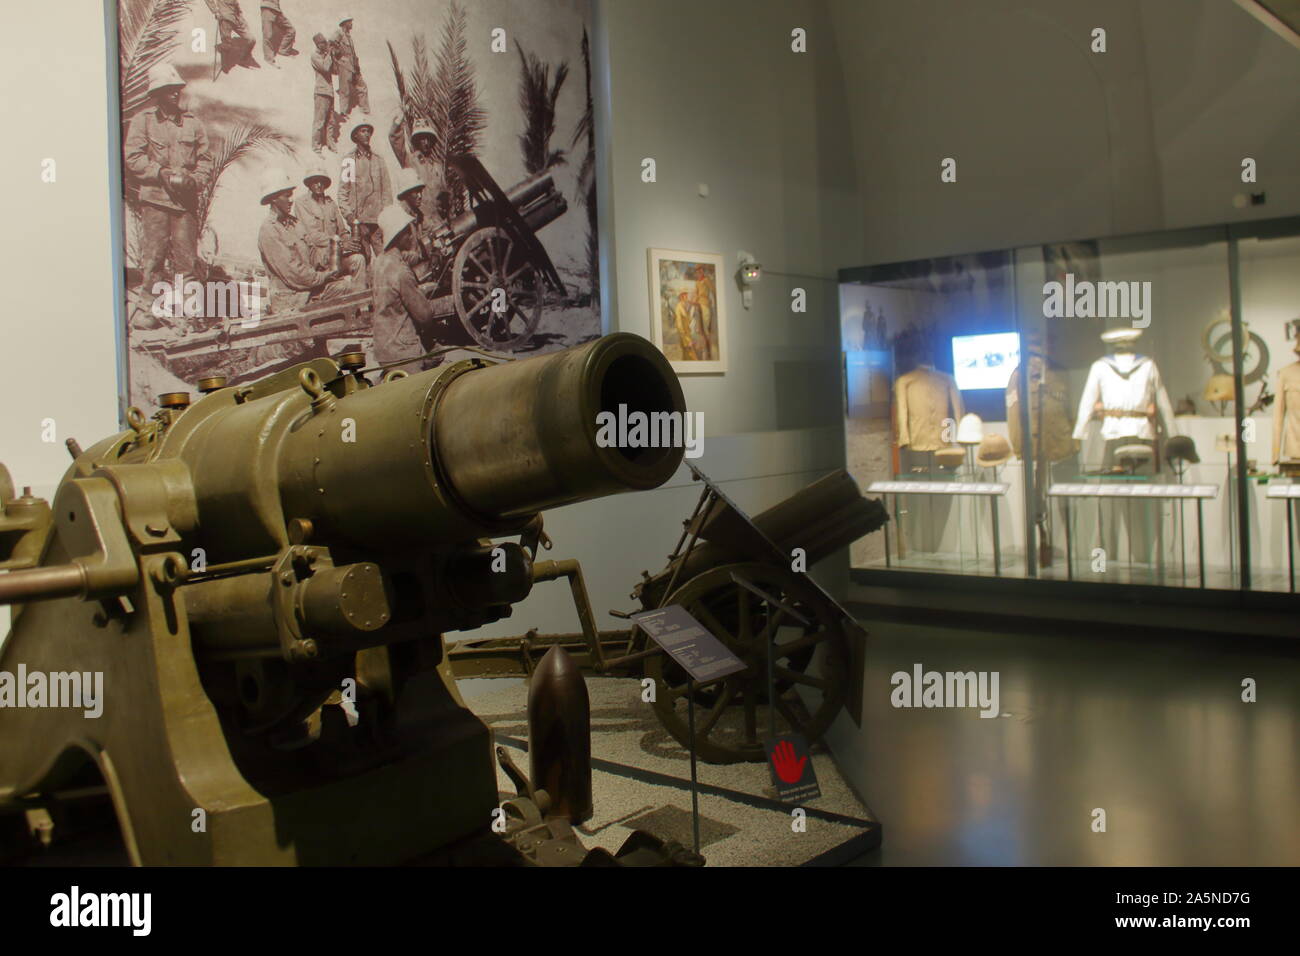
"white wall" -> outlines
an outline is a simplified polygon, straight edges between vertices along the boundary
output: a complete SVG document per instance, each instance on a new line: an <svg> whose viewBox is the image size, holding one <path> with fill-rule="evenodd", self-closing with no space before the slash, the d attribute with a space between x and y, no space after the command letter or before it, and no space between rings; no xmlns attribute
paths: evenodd
<svg viewBox="0 0 1300 956"><path fill-rule="evenodd" d="M1300 54L1235 5L1221 0L1045 0L829 0L840 43L856 154L867 263L1291 214L1300 209ZM1237 211L1230 201L1238 192L1267 191L1268 204ZM1253 187L1240 183L1240 160L1248 155L1258 161L1261 181ZM1091 30L1107 29L1107 53L1090 53ZM940 160L957 159L957 182L940 182Z"/></svg>
<svg viewBox="0 0 1300 956"><path fill-rule="evenodd" d="M0 381L0 460L8 466L17 486L32 485L35 494L48 496L71 461L62 441L71 435L86 444L116 430L116 358L112 250L118 238L110 231L105 25L102 0L66 0L57 4L28 4L4 33L0 81L6 91L5 124L9 134L0 161L5 227L0 233L0 259L5 297L4 317L0 321L7 347L6 373ZM54 419L56 442L42 442L42 421ZM56 181L42 183L42 163L54 159Z"/></svg>

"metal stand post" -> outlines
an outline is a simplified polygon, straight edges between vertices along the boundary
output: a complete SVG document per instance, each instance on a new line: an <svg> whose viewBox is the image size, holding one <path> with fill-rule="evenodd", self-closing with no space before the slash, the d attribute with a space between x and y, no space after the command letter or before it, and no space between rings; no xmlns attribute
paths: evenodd
<svg viewBox="0 0 1300 956"><path fill-rule="evenodd" d="M1181 583L1186 586L1186 553L1185 530L1185 499L1180 498L1178 504L1178 522L1180 549ZM1182 485L1184 481L1184 476L1187 470L1187 465L1180 469L1175 469L1178 484Z"/></svg>
<svg viewBox="0 0 1300 956"><path fill-rule="evenodd" d="M776 697L774 675L774 662L776 633L775 618L771 616L776 613L776 609L766 602L762 602L761 606L766 607L769 617L770 632L767 650L767 676L769 700L768 704L769 716L769 743L776 740L776 725L775 721L776 703Z"/></svg>
<svg viewBox="0 0 1300 956"><path fill-rule="evenodd" d="M992 535L993 541L993 555L995 575L1000 577L1001 566L1000 563L1000 537L996 496L990 495L989 498L991 509Z"/></svg>
<svg viewBox="0 0 1300 956"><path fill-rule="evenodd" d="M889 522L886 521L882 529L883 533L885 554L885 563L887 568L891 568L891 556L889 540ZM890 510L889 496L885 495L885 508L887 515Z"/></svg>
<svg viewBox="0 0 1300 956"><path fill-rule="evenodd" d="M973 496L972 501L972 508L974 515L970 527L976 530L974 537L976 565L976 573L979 573L982 556L977 528L978 524L978 496ZM974 447L966 444L965 449L969 479L973 481L977 479L974 461ZM995 554L995 569L996 567L997 559Z"/></svg>
<svg viewBox="0 0 1300 956"><path fill-rule="evenodd" d="M1285 503L1287 519L1286 526L1288 559L1289 577L1289 589L1292 594L1296 591L1295 582L1294 537L1294 516L1295 498L1286 498Z"/></svg>
<svg viewBox="0 0 1300 956"><path fill-rule="evenodd" d="M700 851L700 837L697 782L697 765L695 731L694 681L688 680L687 690L688 702L688 719L690 742L690 762L691 792L693 827L693 844L694 852L698 855Z"/></svg>
<svg viewBox="0 0 1300 956"><path fill-rule="evenodd" d="M1072 534L1072 511L1069 497L1064 497L1066 544L1067 580L1073 581L1073 557Z"/></svg>
<svg viewBox="0 0 1300 956"><path fill-rule="evenodd" d="M1204 558L1203 521L1203 501L1199 496L1196 500L1197 518L1198 562L1200 577L1200 586L1203 590L1206 586L1206 576Z"/></svg>

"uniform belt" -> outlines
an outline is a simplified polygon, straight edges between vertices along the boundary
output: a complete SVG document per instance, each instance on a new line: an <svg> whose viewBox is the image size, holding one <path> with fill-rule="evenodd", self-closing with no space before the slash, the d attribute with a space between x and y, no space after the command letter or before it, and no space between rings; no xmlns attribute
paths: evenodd
<svg viewBox="0 0 1300 956"><path fill-rule="evenodd" d="M1139 409L1108 409L1101 409L1099 413L1102 417L1129 418L1150 418L1154 417L1154 413L1143 411Z"/></svg>

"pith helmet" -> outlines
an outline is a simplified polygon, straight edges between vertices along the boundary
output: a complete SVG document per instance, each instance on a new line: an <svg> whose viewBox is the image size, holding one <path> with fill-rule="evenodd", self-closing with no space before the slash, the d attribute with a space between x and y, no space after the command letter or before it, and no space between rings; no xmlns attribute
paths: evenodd
<svg viewBox="0 0 1300 956"><path fill-rule="evenodd" d="M325 180L325 186L327 187L332 184L332 180L329 174L320 166L311 168L307 171L303 178L303 185L309 185L310 180L319 178Z"/></svg>
<svg viewBox="0 0 1300 956"><path fill-rule="evenodd" d="M395 204L387 206L379 215L378 224L384 239L384 249L389 248L402 232L414 222L414 218L401 206Z"/></svg>
<svg viewBox="0 0 1300 956"><path fill-rule="evenodd" d="M953 446L949 446L938 450L934 452L935 461L942 468L946 468L955 469L965 462L965 453L964 449Z"/></svg>
<svg viewBox="0 0 1300 956"><path fill-rule="evenodd" d="M267 172L262 181L262 185L260 190L261 204L267 205L271 197L281 192L295 190L296 184L292 178L283 169L274 169Z"/></svg>
<svg viewBox="0 0 1300 956"><path fill-rule="evenodd" d="M430 126L422 124L413 128L411 135L411 139L413 144L417 137L426 136L436 141L437 137L436 131Z"/></svg>
<svg viewBox="0 0 1300 956"><path fill-rule="evenodd" d="M976 463L982 467L990 467L1000 465L1006 462L1011 456L1011 449L1007 438L999 434L994 433L984 435L980 443L976 458Z"/></svg>
<svg viewBox="0 0 1300 956"><path fill-rule="evenodd" d="M1212 375L1205 388L1203 397L1210 401L1232 401L1235 395L1235 388L1233 376L1221 373Z"/></svg>
<svg viewBox="0 0 1300 956"><path fill-rule="evenodd" d="M406 166L398 170L395 186L395 197L401 199L413 189L422 188L425 184L416 171Z"/></svg>
<svg viewBox="0 0 1300 956"><path fill-rule="evenodd" d="M982 421L979 416L973 413L968 413L963 416L958 424L956 439L958 443L965 445L979 445L983 437Z"/></svg>
<svg viewBox="0 0 1300 956"><path fill-rule="evenodd" d="M1194 442L1190 436L1172 436L1167 442L1165 448L1166 458L1172 461L1179 460L1195 463L1199 463L1200 459L1195 447Z"/></svg>
<svg viewBox="0 0 1300 956"><path fill-rule="evenodd" d="M177 86L182 87L186 84L172 64L164 62L156 64L150 68L148 75L148 94L152 94L156 91L168 87Z"/></svg>
<svg viewBox="0 0 1300 956"><path fill-rule="evenodd" d="M348 130L348 140L355 142L355 134L363 127L370 129L373 136L374 128L374 124L368 118L362 117L353 123Z"/></svg>

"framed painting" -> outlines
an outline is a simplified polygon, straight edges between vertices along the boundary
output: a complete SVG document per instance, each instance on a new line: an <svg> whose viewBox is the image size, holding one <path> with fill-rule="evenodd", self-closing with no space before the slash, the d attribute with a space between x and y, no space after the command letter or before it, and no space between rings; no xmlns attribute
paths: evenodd
<svg viewBox="0 0 1300 956"><path fill-rule="evenodd" d="M666 355L677 374L721 374L726 372L726 312L723 256L716 254L652 248L649 252L649 286L652 342Z"/></svg>

